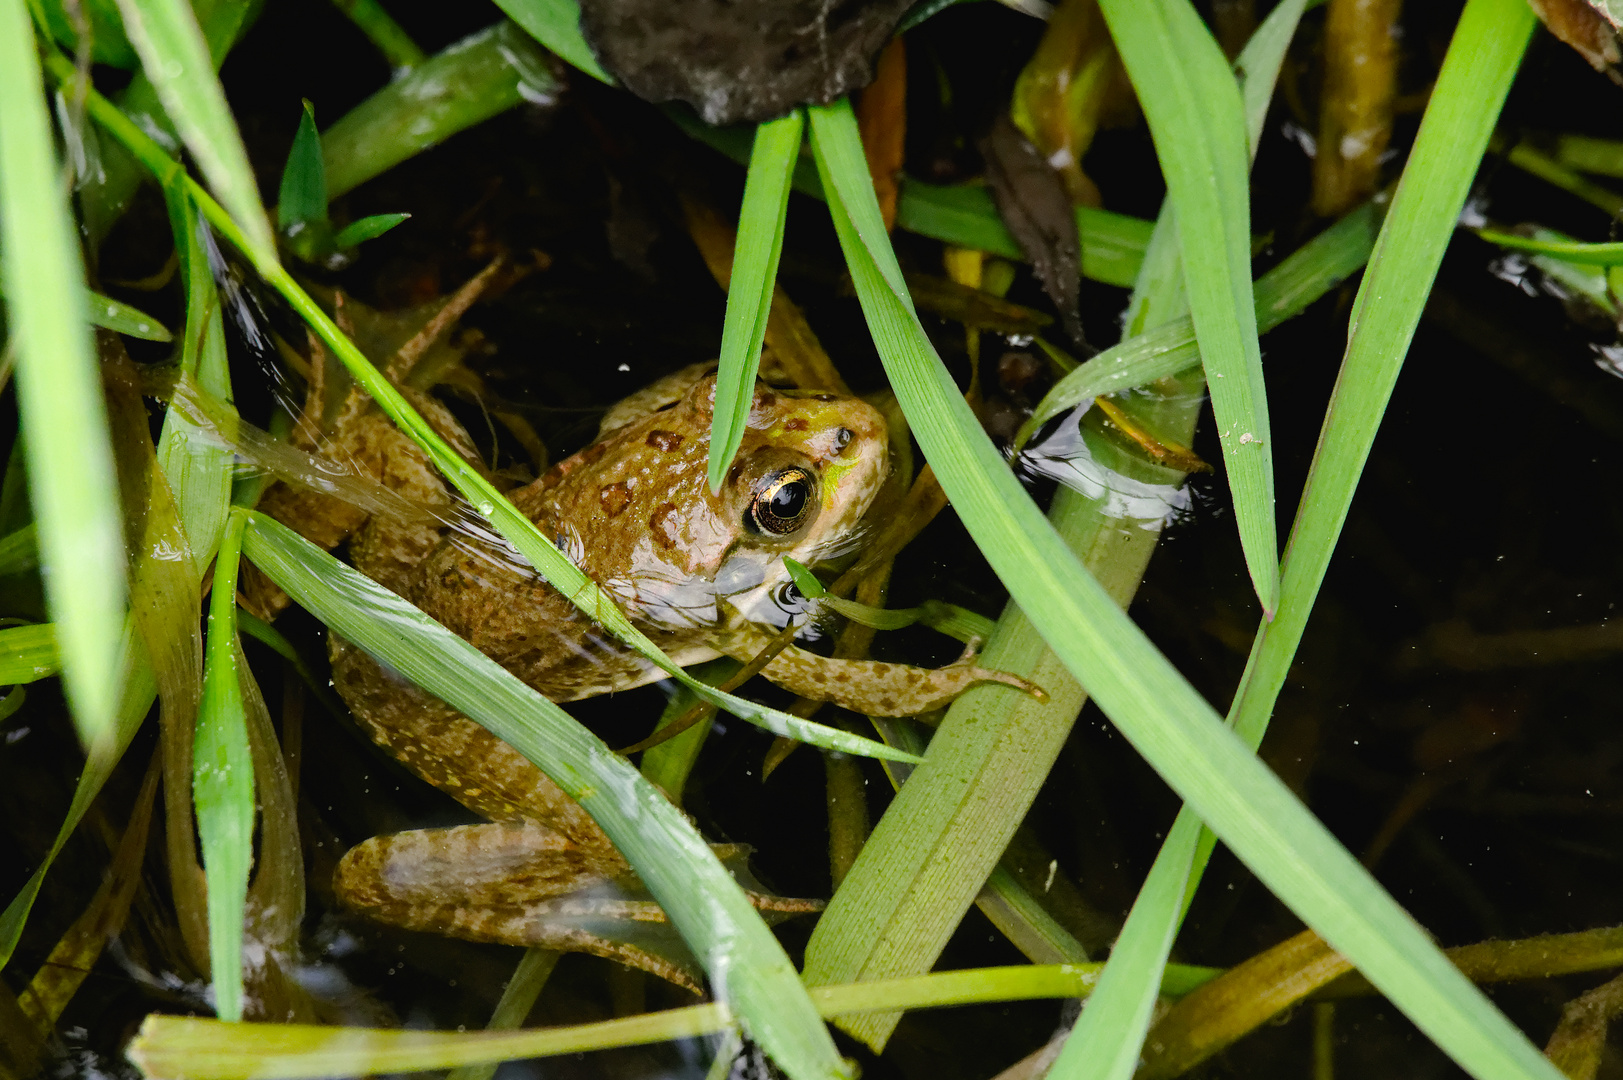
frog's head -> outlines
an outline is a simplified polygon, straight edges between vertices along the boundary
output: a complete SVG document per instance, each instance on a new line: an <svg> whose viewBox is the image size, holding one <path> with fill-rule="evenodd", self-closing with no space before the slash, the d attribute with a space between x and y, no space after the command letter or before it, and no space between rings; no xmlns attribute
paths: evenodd
<svg viewBox="0 0 1623 1080"><path fill-rule="evenodd" d="M782 560L786 556L810 565L847 551L857 538L859 524L888 473L888 434L883 416L862 400L836 394L774 389L758 382L742 443L718 495L721 516L737 529L727 563L717 576L718 593L783 578ZM714 381L708 379L694 391L707 406Z"/></svg>

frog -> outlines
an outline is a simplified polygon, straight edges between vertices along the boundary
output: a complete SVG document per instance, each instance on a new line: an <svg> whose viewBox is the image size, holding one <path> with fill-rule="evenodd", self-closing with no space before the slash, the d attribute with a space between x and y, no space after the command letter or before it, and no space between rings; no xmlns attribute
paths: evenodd
<svg viewBox="0 0 1623 1080"><path fill-rule="evenodd" d="M881 411L859 398L755 382L739 449L718 490L710 489L707 469L718 376L712 363L689 365L611 408L592 443L506 494L511 502L612 598L640 630L682 667L723 655L749 661L774 634L761 621L779 608L791 559L810 567L856 550L869 530L864 520L891 467L887 425ZM487 822L374 837L355 846L338 862L333 887L344 906L390 924L474 940L585 951L611 957L697 990L697 973L678 945L634 943L602 929L605 918L655 924L664 918L624 859L588 814L518 751L335 633L328 638L334 686L364 733L401 764ZM433 513L405 516L371 513L324 495L277 486L260 507L327 548L346 540L354 566L463 637L544 696L564 703L641 686L667 674L605 632L461 506L420 449L357 386L332 394L334 364L312 339L311 380L296 442L385 486ZM915 715L937 709L973 684L993 681L1037 693L1024 679L976 666L971 652L944 668L825 658L791 643L760 674L796 694L876 716ZM384 369L433 428L472 466L497 481L450 410L393 361ZM775 918L819 910L819 901L772 896L748 879L744 848L716 845L763 915ZM277 607L273 589L254 598L261 610Z"/></svg>

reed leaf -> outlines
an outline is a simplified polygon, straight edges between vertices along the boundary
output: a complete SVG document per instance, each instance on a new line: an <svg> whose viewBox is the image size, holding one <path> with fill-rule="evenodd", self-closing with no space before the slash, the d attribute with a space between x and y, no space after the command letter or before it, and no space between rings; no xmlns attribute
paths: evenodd
<svg viewBox="0 0 1623 1080"><path fill-rule="evenodd" d="M119 505L100 379L89 328L85 280L51 132L35 41L24 0L0 0L0 269L10 334L16 349L19 426L27 442L26 465L47 602L61 654L65 691L81 741L88 748L110 733L115 721L119 641L125 602L124 564Z"/></svg>
<svg viewBox="0 0 1623 1080"><path fill-rule="evenodd" d="M718 491L740 446L750 410L782 246L791 177L800 149L804 126L804 114L797 108L784 117L758 125L743 194L719 355L708 463L708 479L712 492Z"/></svg>

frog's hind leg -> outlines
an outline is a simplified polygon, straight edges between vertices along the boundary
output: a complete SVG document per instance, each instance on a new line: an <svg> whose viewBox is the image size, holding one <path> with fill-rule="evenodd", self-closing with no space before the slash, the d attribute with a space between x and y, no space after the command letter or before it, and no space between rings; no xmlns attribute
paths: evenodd
<svg viewBox="0 0 1623 1080"><path fill-rule="evenodd" d="M345 906L388 924L476 941L591 953L640 968L699 993L700 968L656 904L621 862L618 876L607 875L591 855L556 832L534 822L511 822L415 831L374 838L352 848L339 863L334 876L334 889Z"/></svg>
<svg viewBox="0 0 1623 1080"><path fill-rule="evenodd" d="M969 654L954 664L935 669L875 661L826 658L791 645L778 654L761 672L766 679L804 698L827 701L869 716L914 716L940 708L974 684L997 682L1045 700L1043 690L1018 675L977 667ZM748 624L728 632L717 643L721 650L736 659L749 661L770 642L770 634Z"/></svg>

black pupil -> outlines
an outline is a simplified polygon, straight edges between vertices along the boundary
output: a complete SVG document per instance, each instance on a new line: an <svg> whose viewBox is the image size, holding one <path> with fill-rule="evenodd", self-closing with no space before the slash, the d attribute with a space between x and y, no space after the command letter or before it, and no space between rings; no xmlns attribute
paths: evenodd
<svg viewBox="0 0 1623 1080"><path fill-rule="evenodd" d="M785 519L792 519L798 516L804 508L807 494L805 482L798 480L792 480L779 485L772 495L769 510L774 517Z"/></svg>

